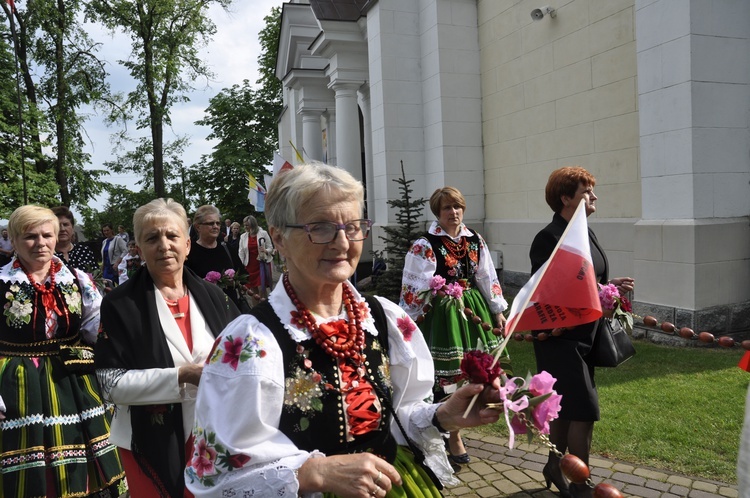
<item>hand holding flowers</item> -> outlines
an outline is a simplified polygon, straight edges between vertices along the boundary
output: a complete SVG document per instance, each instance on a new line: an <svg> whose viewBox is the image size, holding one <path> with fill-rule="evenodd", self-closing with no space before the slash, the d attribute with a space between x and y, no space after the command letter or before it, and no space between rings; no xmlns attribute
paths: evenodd
<svg viewBox="0 0 750 498"><path fill-rule="evenodd" d="M236 273L232 268L224 270L223 274L216 271L209 271L204 278L205 281L215 284L224 289L237 289L241 292L245 289L244 285L247 281L249 275Z"/></svg>
<svg viewBox="0 0 750 498"><path fill-rule="evenodd" d="M620 292L615 284L611 283L605 285L599 284L599 296L603 312L607 315L611 312L611 317L617 319L629 335L633 330L634 316L632 312L632 306L630 302L625 296L620 294Z"/></svg>

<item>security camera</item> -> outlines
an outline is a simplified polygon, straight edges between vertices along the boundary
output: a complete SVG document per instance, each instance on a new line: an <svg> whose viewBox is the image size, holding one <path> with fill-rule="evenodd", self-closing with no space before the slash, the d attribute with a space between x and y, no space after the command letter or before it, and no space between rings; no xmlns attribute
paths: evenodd
<svg viewBox="0 0 750 498"><path fill-rule="evenodd" d="M556 11L554 8L547 6L535 9L531 11L531 16L532 20L537 21L543 19L546 14L553 18L557 17L556 16Z"/></svg>

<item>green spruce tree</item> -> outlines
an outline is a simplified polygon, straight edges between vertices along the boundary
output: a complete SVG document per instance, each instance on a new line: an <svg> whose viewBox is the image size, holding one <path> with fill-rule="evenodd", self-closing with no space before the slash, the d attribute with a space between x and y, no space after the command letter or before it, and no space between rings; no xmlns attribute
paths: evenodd
<svg viewBox="0 0 750 498"><path fill-rule="evenodd" d="M423 232L419 222L426 200L423 198L413 199L413 190L411 185L415 180L407 180L405 176L403 161L401 161L402 177L392 180L398 184L401 195L400 199L386 201L388 205L396 210L397 225L383 228L387 235L378 237L386 243L384 251L374 251L374 256L385 260L387 267L385 271L374 279L375 294L379 295L397 303L399 301L405 257L412 244Z"/></svg>

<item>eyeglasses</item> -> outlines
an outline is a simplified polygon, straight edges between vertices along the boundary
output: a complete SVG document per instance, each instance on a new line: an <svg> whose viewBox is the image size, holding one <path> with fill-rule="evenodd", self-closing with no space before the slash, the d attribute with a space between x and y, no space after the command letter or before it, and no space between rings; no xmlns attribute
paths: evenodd
<svg viewBox="0 0 750 498"><path fill-rule="evenodd" d="M215 221L211 222L205 222L201 223L201 225L208 226L221 226L221 222L219 221Z"/></svg>
<svg viewBox="0 0 750 498"><path fill-rule="evenodd" d="M339 230L343 230L346 236L349 241L361 241L367 238L372 225L372 221L368 219L362 219L358 220L353 220L343 224L339 224L331 222L317 222L301 225L294 225L290 224L286 225L289 228L298 228L306 231L310 241L315 244L328 244L334 241Z"/></svg>

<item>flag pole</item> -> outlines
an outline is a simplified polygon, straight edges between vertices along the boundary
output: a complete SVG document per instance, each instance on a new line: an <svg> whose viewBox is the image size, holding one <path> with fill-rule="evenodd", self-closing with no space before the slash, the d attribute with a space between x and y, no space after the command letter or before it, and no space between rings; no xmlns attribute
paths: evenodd
<svg viewBox="0 0 750 498"><path fill-rule="evenodd" d="M519 320L514 320L510 325L509 329L505 333L505 337L498 347L493 360L489 368L492 369L497 363L500 357L511 337ZM549 266L546 261L542 268L542 272L524 301L518 309L525 310L530 300L537 288ZM572 225L573 224L569 222L551 254L547 260L547 262L551 261ZM469 413L475 404L479 394L475 394L463 415L463 418L467 418ZM583 208L586 199L581 199L580 203L571 219L571 221L576 217Z"/></svg>

